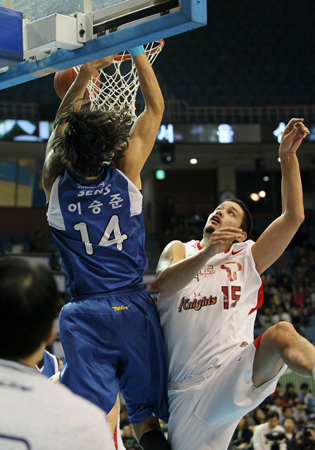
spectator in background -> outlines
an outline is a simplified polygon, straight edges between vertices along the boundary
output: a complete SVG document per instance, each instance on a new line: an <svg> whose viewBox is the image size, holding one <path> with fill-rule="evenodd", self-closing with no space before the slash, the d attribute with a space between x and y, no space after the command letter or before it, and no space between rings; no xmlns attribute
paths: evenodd
<svg viewBox="0 0 315 450"><path fill-rule="evenodd" d="M306 294L303 286L301 285L300 285L297 290L293 297L293 301L295 306L300 307L304 305L305 297L306 299Z"/></svg>
<svg viewBox="0 0 315 450"><path fill-rule="evenodd" d="M279 450L287 450L287 447L285 435L285 431L283 427L279 425L279 414L275 411L273 411L268 414L268 419L267 423L257 426L254 431L253 440L253 446L254 450L271 450L274 442L277 442Z"/></svg>
<svg viewBox="0 0 315 450"><path fill-rule="evenodd" d="M282 401L282 397L278 395L274 398L273 403L270 407L269 411L276 411L279 415L279 419L281 423L283 420L283 416Z"/></svg>
<svg viewBox="0 0 315 450"><path fill-rule="evenodd" d="M267 417L265 412L261 407L260 409L259 407L254 410L254 416L255 424L258 425L265 423Z"/></svg>
<svg viewBox="0 0 315 450"><path fill-rule="evenodd" d="M32 448L32 450L54 450L61 448L72 450L114 450L111 434L103 412L93 404L73 394L66 388L58 384L50 384L34 367L42 359L45 345L54 339L53 321L59 310L59 296L53 276L46 268L38 266L34 268L25 260L14 258L0 260L0 387L0 440L5 445L4 439L10 442L10 448Z"/></svg>
<svg viewBox="0 0 315 450"><path fill-rule="evenodd" d="M282 411L282 415L283 415L282 419L280 421L282 425L286 419L289 418L293 417L294 411L293 405L289 404L285 406L284 406Z"/></svg>
<svg viewBox="0 0 315 450"><path fill-rule="evenodd" d="M286 404L294 404L297 399L298 401L298 397L296 392L295 391L295 387L293 383L287 383L286 385L286 389L284 393L284 397Z"/></svg>
<svg viewBox="0 0 315 450"><path fill-rule="evenodd" d="M305 397L304 401L307 406L308 409L312 411L314 411L315 409L315 396L313 392L309 392Z"/></svg>
<svg viewBox="0 0 315 450"><path fill-rule="evenodd" d="M309 387L308 383L303 382L300 386L300 392L299 390L297 394L299 398L303 403L305 400L305 398L309 391Z"/></svg>
<svg viewBox="0 0 315 450"><path fill-rule="evenodd" d="M314 414L309 417L309 418L302 430L301 430L297 433L296 438L298 445L298 449L301 450L314 450L315 448L315 414Z"/></svg>
<svg viewBox="0 0 315 450"><path fill-rule="evenodd" d="M287 450L298 450L297 442L296 440L295 423L294 419L291 417L287 417L284 422L283 424L283 428L284 428L287 441Z"/></svg>
<svg viewBox="0 0 315 450"><path fill-rule="evenodd" d="M244 416L239 422L235 431L232 438L232 444L233 448L240 450L242 449L246 449L250 442L253 435L252 431L249 428L249 426L248 421L246 416Z"/></svg>
<svg viewBox="0 0 315 450"><path fill-rule="evenodd" d="M296 404L296 406L294 410L294 414L293 414L296 424L298 427L299 428L306 422L307 416L307 405L304 403L300 401Z"/></svg>

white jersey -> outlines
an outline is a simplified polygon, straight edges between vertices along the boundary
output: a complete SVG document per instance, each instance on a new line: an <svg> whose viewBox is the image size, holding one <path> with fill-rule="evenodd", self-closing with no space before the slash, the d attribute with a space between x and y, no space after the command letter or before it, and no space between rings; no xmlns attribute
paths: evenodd
<svg viewBox="0 0 315 450"><path fill-rule="evenodd" d="M34 369L12 361L0 360L0 450L55 450L59 448L70 450L114 450L114 446L110 431L104 413L96 406L84 399L74 394L62 385L48 383L46 378Z"/></svg>
<svg viewBox="0 0 315 450"><path fill-rule="evenodd" d="M250 344L253 340L253 332L257 309L262 299L262 281L256 269L251 249L254 243L250 240L245 242L234 244L228 251L216 254L182 290L170 296L160 294L157 305L164 337L169 367L169 380L172 382L200 375L212 367L221 365L238 346ZM191 241L185 244L187 258L199 252L201 248L199 241Z"/></svg>

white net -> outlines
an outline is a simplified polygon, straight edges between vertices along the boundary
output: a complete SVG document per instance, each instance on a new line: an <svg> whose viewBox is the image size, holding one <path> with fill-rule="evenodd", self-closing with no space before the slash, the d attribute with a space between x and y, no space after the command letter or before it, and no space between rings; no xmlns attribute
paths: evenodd
<svg viewBox="0 0 315 450"><path fill-rule="evenodd" d="M91 110L108 110L128 104L133 115L136 119L136 98L139 86L139 82L136 67L131 56L127 50L122 53L117 55L112 65L100 71L99 76L92 77L87 87L89 93ZM164 41L155 41L144 46L148 59L152 65L158 55L164 46ZM73 69L78 73L80 66Z"/></svg>

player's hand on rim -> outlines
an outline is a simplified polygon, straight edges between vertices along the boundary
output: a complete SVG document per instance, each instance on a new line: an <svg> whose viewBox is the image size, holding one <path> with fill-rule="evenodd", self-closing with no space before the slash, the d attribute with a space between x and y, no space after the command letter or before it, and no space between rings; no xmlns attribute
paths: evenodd
<svg viewBox="0 0 315 450"><path fill-rule="evenodd" d="M113 63L116 54L109 56L99 59L86 63L84 63L81 67L80 71L84 71L89 73L91 76L93 75L99 70L109 66Z"/></svg>
<svg viewBox="0 0 315 450"><path fill-rule="evenodd" d="M298 149L301 143L310 133L309 129L304 125L304 118L293 118L287 125L284 130L279 150L280 156L286 154L291 153L295 153Z"/></svg>

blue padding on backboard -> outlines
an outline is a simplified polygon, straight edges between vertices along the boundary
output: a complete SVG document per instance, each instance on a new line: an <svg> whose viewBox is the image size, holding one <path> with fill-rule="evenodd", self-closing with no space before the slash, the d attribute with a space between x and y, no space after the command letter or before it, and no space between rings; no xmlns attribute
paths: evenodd
<svg viewBox="0 0 315 450"><path fill-rule="evenodd" d="M23 20L22 13L14 10L1 7L0 12L0 67L3 67L19 63L23 61L23 45L22 22Z"/></svg>
<svg viewBox="0 0 315 450"><path fill-rule="evenodd" d="M180 11L153 18L130 27L121 29L88 42L81 48L73 51L69 50L59 50L54 52L49 56L38 61L30 62L25 62L9 68L5 73L0 74L0 89L4 89L19 84L71 67L120 52L128 48L132 48L141 45L160 39L170 37L206 25L207 21L207 4L206 0L182 0Z"/></svg>

